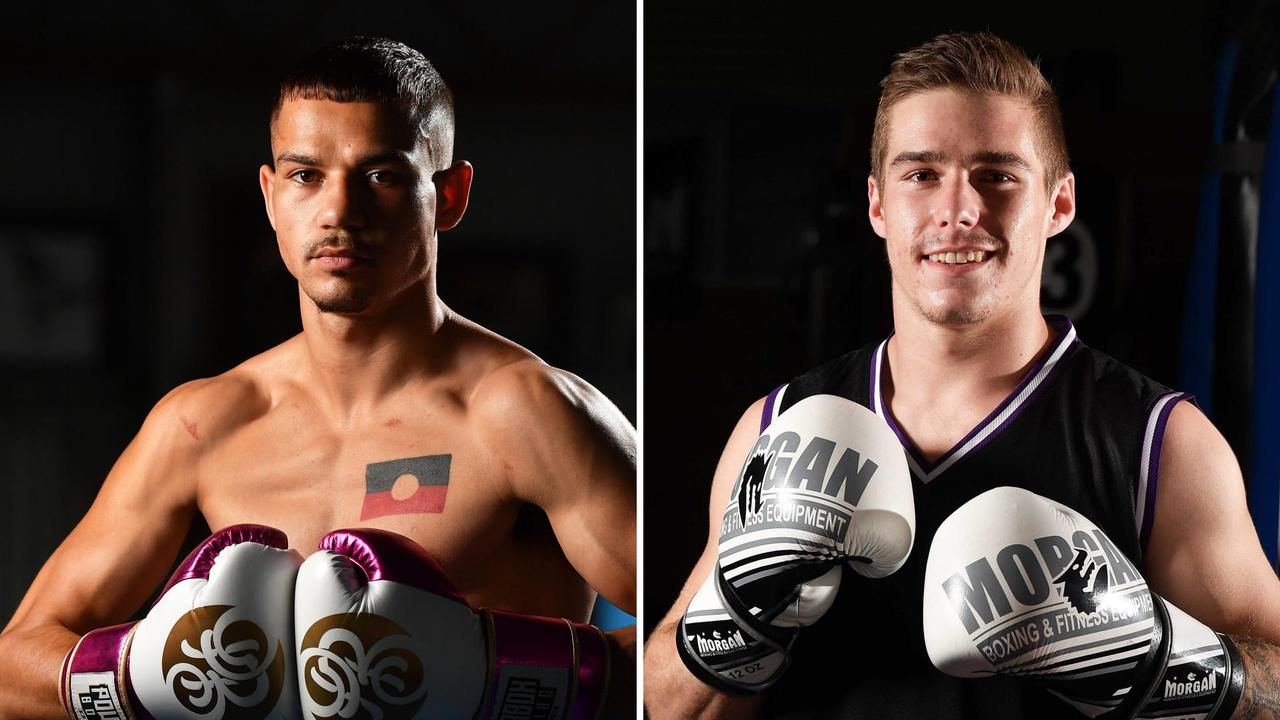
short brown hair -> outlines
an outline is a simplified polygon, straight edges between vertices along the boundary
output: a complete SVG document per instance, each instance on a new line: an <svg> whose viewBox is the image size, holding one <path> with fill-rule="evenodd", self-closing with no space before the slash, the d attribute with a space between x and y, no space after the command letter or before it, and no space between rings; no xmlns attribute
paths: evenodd
<svg viewBox="0 0 1280 720"><path fill-rule="evenodd" d="M356 36L325 47L303 60L281 81L270 119L273 128L284 102L291 100L325 100L343 103L354 102L392 103L399 109L407 126L416 130L418 139L425 143L429 158L438 169L449 166L452 160L454 129L454 108L452 94L437 70L421 53L397 41L376 37Z"/></svg>
<svg viewBox="0 0 1280 720"><path fill-rule="evenodd" d="M1050 191L1070 170L1065 138L1056 94L1035 63L1018 47L989 32L944 34L897 56L888 74L881 82L882 91L876 112L871 149L872 176L883 186L884 161L887 152L889 113L895 105L911 95L941 88L951 88L970 93L1004 95L1028 103L1037 118L1038 150L1046 170L1045 188Z"/></svg>

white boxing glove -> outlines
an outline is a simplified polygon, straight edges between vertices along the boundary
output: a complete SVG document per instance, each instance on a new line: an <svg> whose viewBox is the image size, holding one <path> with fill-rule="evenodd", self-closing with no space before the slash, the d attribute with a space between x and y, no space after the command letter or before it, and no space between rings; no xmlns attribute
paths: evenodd
<svg viewBox="0 0 1280 720"><path fill-rule="evenodd" d="M974 677L1004 674L1035 681L1089 717L1209 719L1230 717L1243 686L1243 670L1233 642L1192 618L1152 592L1136 569L1095 524L1069 507L1020 488L999 487L970 500L940 525L930 550L925 576L923 619L926 648L935 667L953 676Z"/></svg>
<svg viewBox="0 0 1280 720"><path fill-rule="evenodd" d="M59 690L69 716L81 720L112 717L146 720L150 718L181 719L237 717L258 720L291 720L299 715L293 655L293 596L295 576L302 558L288 547L284 532L260 525L237 525L220 530L195 548L171 576L160 597L142 621L95 630L85 635L64 659Z"/></svg>
<svg viewBox="0 0 1280 720"><path fill-rule="evenodd" d="M868 409L845 398L823 394L806 397L785 411L762 433L748 455L723 513L717 565L691 602L676 632L677 650L693 674L714 687L731 692L756 691L774 684L789 663L789 650L799 629L817 621L833 603L846 565L867 578L886 577L904 564L913 544L915 521L912 481L901 442L884 421Z"/></svg>
<svg viewBox="0 0 1280 720"><path fill-rule="evenodd" d="M297 577L295 608L301 718L313 720L336 718L377 718L409 720L432 718L468 718L479 720L537 717L558 720L598 717L605 704L610 664L607 640L597 628L567 620L472 608L426 551L411 540L391 532L368 528L332 531L321 540L319 550L306 559Z"/></svg>

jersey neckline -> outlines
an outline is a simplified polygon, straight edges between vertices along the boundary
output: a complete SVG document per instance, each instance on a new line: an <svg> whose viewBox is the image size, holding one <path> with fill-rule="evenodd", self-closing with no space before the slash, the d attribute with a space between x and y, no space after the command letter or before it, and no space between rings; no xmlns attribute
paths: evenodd
<svg viewBox="0 0 1280 720"><path fill-rule="evenodd" d="M923 483L929 483L965 457L993 441L1021 412L1047 383L1067 351L1078 342L1076 332L1069 318L1062 315L1047 315L1045 320L1057 336L1050 346L1024 375L1018 384L1000 404L953 446L931 463L901 428L883 398L883 375L888 362L886 348L892 333L877 346L870 365L870 395L873 411L887 422L906 451L908 464L914 476Z"/></svg>

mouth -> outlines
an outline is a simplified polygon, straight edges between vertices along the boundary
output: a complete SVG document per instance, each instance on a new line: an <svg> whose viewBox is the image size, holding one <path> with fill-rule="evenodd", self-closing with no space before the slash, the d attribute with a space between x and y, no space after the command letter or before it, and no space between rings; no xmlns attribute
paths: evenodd
<svg viewBox="0 0 1280 720"><path fill-rule="evenodd" d="M919 255L919 260L929 266L954 271L975 269L982 266L996 255L995 250L968 248L957 248Z"/></svg>
<svg viewBox="0 0 1280 720"><path fill-rule="evenodd" d="M369 255L361 253L351 248L322 248L311 257L312 261L327 269L334 270L348 270L370 263L373 259Z"/></svg>
<svg viewBox="0 0 1280 720"><path fill-rule="evenodd" d="M327 256L318 256L312 259L323 267L332 270L344 270L353 269L369 263L368 259L355 256L333 255Z"/></svg>

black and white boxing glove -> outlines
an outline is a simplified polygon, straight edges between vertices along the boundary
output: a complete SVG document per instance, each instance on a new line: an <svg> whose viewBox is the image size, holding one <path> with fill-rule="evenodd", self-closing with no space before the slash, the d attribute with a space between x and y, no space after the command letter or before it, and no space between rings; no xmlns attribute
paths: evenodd
<svg viewBox="0 0 1280 720"><path fill-rule="evenodd" d="M849 400L831 395L816 395L801 400L780 415L760 436L746 459L724 511L716 566L690 603L675 636L679 654L694 675L713 687L732 692L758 691L776 682L789 663L789 650L800 628L814 624L834 601L845 565L864 576L876 579L892 573L904 564L913 544L915 521L912 482L901 443L884 421L869 410Z"/></svg>
<svg viewBox="0 0 1280 720"><path fill-rule="evenodd" d="M1094 523L1070 508L1023 489L1001 486L967 502L940 525L930 550L925 579L923 614L925 642L935 667L953 676L974 677L1005 674L1033 680L1089 717L1209 719L1230 718L1244 685L1244 673L1234 644L1150 591L1138 571Z"/></svg>

